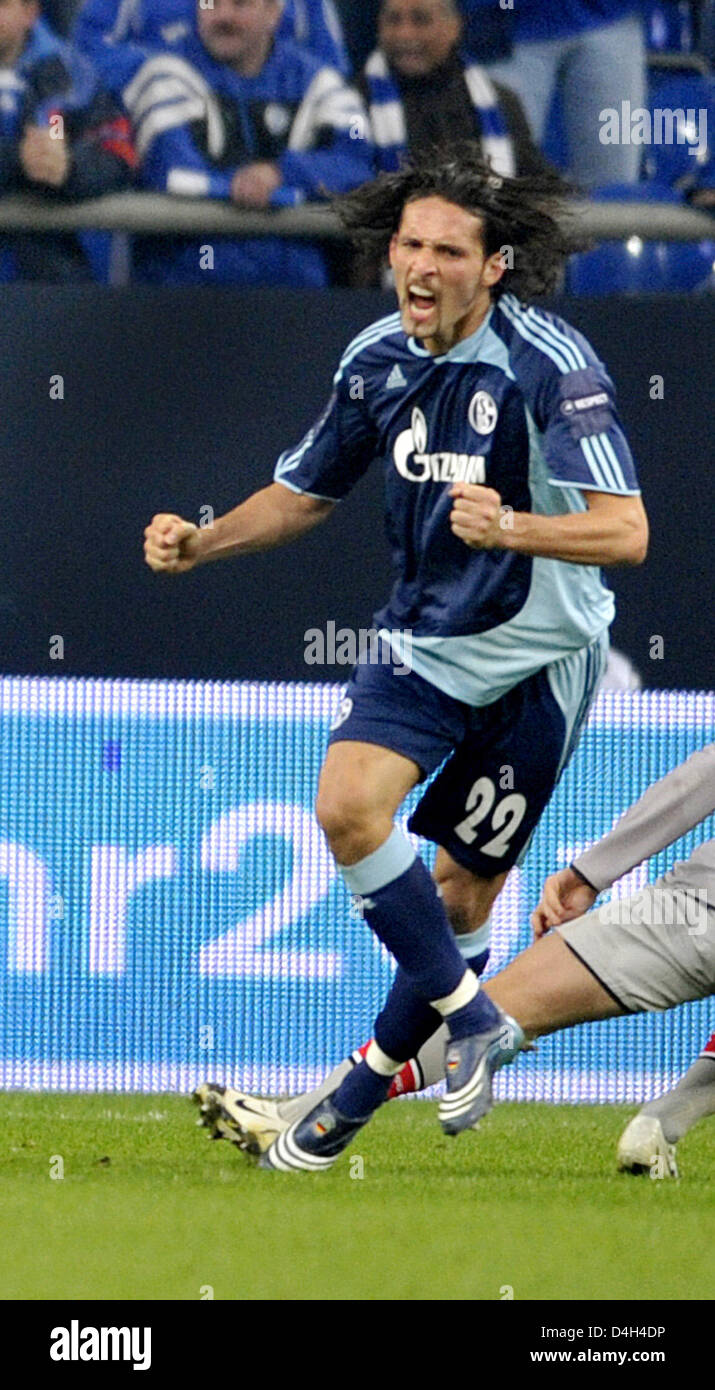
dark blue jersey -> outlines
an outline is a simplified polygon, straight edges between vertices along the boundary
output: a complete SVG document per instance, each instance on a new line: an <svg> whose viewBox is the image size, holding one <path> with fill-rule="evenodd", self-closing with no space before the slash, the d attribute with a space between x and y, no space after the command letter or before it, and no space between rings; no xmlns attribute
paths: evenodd
<svg viewBox="0 0 715 1390"><path fill-rule="evenodd" d="M353 189L371 176L370 142L354 136L364 134L365 116L359 96L348 87L339 73L296 45L275 41L261 71L252 77L241 76L228 65L215 61L197 37L191 35L173 49L153 55L139 70L124 90L124 101L135 127L141 181L146 188L177 195L231 200L236 171L257 161L274 164L282 180L270 197L271 206L290 206ZM267 237L253 239L217 238L210 277L217 283L326 285L329 271L322 249L309 241ZM176 237L146 238L135 242L135 266L141 278L160 283L197 284L206 281L201 238Z"/></svg>
<svg viewBox="0 0 715 1390"><path fill-rule="evenodd" d="M639 491L632 457L615 408L613 383L585 338L551 313L521 306L512 295L504 295L474 335L443 356L434 357L403 333L399 314L378 322L359 335L344 354L326 411L298 447L280 456L274 477L293 490L337 501L343 498L375 459L385 471L387 528L396 577L388 603L375 619L385 630L410 633L412 667L448 693L474 704L487 703L534 670L598 638L613 620L613 598L596 567L532 558L505 550L470 549L450 529L450 484L458 479L495 488L507 509L553 515L585 510L584 490L633 495Z"/></svg>

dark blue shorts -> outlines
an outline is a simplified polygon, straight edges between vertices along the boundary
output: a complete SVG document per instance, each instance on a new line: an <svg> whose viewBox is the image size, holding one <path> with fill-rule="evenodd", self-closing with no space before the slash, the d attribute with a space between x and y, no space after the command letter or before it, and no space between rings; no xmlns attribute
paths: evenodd
<svg viewBox="0 0 715 1390"><path fill-rule="evenodd" d="M376 744L408 757L420 767L423 781L439 768L410 818L409 829L441 846L459 863L481 877L491 878L512 868L524 851L571 753L588 711L603 665L598 659L583 661L583 651L554 664L573 686L572 713L567 718L554 694L546 666L491 705L475 709L447 695L413 671L396 675L393 664L359 664L353 671L330 736L330 743L347 740Z"/></svg>

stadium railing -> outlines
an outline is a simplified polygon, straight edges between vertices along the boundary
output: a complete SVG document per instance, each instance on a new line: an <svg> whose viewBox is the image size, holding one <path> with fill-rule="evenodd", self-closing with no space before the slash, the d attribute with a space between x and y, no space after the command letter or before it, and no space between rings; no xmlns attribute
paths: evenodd
<svg viewBox="0 0 715 1390"><path fill-rule="evenodd" d="M344 234L335 213L327 206L317 205L266 212L242 211L217 200L197 200L139 192L111 194L79 203L63 204L34 195L11 195L0 199L0 233L63 232L93 230L134 235L221 235L239 238L261 236L303 238L332 242L344 240ZM695 242L714 238L715 224L710 213L666 202L596 202L576 200L570 205L578 231L594 241L620 241L630 237L652 240ZM127 260L119 256L112 283L124 283L128 277Z"/></svg>

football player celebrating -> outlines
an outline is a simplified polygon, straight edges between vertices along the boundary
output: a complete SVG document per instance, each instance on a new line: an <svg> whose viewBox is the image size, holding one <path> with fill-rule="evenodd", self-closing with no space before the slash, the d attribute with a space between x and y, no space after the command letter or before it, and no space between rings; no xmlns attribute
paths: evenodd
<svg viewBox="0 0 715 1390"><path fill-rule="evenodd" d="M203 530L173 514L157 514L145 532L145 560L158 573L179 574L209 560L261 550L293 540L325 519L375 459L385 468L387 524L397 573L390 598L375 620L392 661L366 659L355 668L333 729L318 791L317 815L340 869L370 928L396 959L397 973L365 1056L332 1096L280 1136L260 1161L269 1168L321 1170L331 1165L388 1094L393 1077L445 1020L448 1093L439 1113L444 1131L453 1134L474 1125L485 1037L501 1038L504 1016L478 983L486 959L491 905L525 848L577 739L603 671L614 602L598 567L643 562L648 532L634 465L615 407L613 385L593 349L576 329L525 302L553 288L572 245L561 223L561 202L551 179L497 177L473 146L377 178L340 201L344 224L368 253L387 252L395 280L400 312L368 327L349 346L339 366L328 406L302 442L279 458L273 483ZM432 877L393 818L407 794L444 763L413 814L410 827L439 845ZM522 1030L508 1023L515 1046Z"/></svg>

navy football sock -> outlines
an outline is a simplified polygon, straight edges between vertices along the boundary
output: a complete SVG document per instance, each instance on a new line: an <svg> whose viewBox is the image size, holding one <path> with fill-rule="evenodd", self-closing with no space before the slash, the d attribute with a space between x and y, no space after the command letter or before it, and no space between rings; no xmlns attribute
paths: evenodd
<svg viewBox="0 0 715 1390"><path fill-rule="evenodd" d="M485 1031L497 1024L501 1017L500 1012L489 996L480 990L466 1006L457 1009L445 1016L451 1039L455 1041L475 1033Z"/></svg>
<svg viewBox="0 0 715 1390"><path fill-rule="evenodd" d="M384 1006L376 1020L374 1028L374 1037L382 1050L389 1056L404 1062L414 1057L424 1043L441 1024L441 1017L425 1000L415 993L410 979L402 968L398 967L394 981Z"/></svg>
<svg viewBox="0 0 715 1390"><path fill-rule="evenodd" d="M472 1008L463 1017L456 1014L447 1019L451 1037L456 1039L492 1025L498 1017L496 1008L486 995L481 993L474 999L474 1004L479 1010L479 1021L475 1030L475 1012ZM465 963L478 978L483 973L488 962L490 953L488 949L471 956L463 956Z"/></svg>
<svg viewBox="0 0 715 1390"><path fill-rule="evenodd" d="M374 1036L381 1048L389 1055L396 1058L403 1056L403 1048L409 1048L408 1060L414 1060L441 1026L442 1019L436 1010L415 995L408 978L402 970L398 969L388 998L375 1023ZM478 977L485 971L490 953L487 949L465 958L465 963ZM438 1074L426 1084L443 1079L443 1070L438 1070ZM440 1057L443 1057L445 1043L441 1043Z"/></svg>
<svg viewBox="0 0 715 1390"><path fill-rule="evenodd" d="M391 1070L386 1074L376 1072L364 1058L343 1080L331 1100L337 1110L345 1117L351 1119L362 1119L367 1117L385 1101L395 1072ZM398 1063L395 1070L402 1066Z"/></svg>
<svg viewBox="0 0 715 1390"><path fill-rule="evenodd" d="M415 1058L441 1025L442 1020L437 1011L415 993L408 976L399 966L388 998L375 1023L374 1038L383 1053L399 1062ZM344 1078L332 1099L338 1110L347 1118L358 1119L370 1114L385 1101L393 1075L381 1075L374 1072L364 1059ZM466 963L478 976L485 970L490 951L484 950L466 959ZM428 1085L443 1077L444 1042L440 1046L440 1063L435 1076L430 1076Z"/></svg>
<svg viewBox="0 0 715 1390"><path fill-rule="evenodd" d="M428 1002L439 1001L451 1012L458 1002L451 999L465 978L466 968L430 874L403 834L396 827L386 842L356 865L340 868L350 892L361 897L365 919L405 972L416 994ZM458 1004L469 1008L468 990L464 986Z"/></svg>

